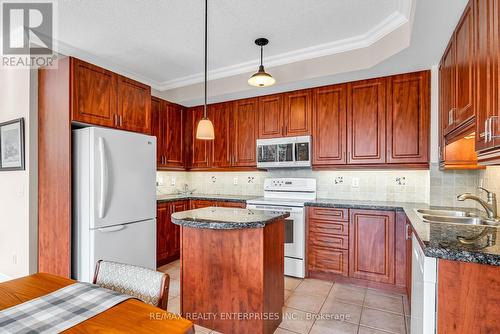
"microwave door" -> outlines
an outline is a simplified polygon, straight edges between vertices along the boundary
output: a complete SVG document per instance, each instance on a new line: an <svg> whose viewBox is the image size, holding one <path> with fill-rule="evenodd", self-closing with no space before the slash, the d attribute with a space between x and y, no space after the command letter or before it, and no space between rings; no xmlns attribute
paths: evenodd
<svg viewBox="0 0 500 334"><path fill-rule="evenodd" d="M279 144L278 147L278 162L283 163L290 164L288 163L293 163L294 159L293 154L293 143L287 143L285 144Z"/></svg>

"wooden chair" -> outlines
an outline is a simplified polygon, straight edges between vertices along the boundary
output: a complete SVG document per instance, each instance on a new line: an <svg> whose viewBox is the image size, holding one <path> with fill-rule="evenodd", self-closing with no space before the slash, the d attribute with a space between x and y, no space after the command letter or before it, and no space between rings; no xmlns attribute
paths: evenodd
<svg viewBox="0 0 500 334"><path fill-rule="evenodd" d="M131 265L108 261L99 260L96 265L93 283L105 288L132 296L144 302L161 308L167 311L167 306L170 278L168 274L141 267Z"/></svg>

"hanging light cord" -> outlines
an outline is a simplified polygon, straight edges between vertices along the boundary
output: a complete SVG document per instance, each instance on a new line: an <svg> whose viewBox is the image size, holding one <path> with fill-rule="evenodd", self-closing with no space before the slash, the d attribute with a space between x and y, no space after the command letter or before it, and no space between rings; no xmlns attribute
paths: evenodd
<svg viewBox="0 0 500 334"><path fill-rule="evenodd" d="M208 37L207 39L208 21L208 0L205 0L205 47L204 51L205 55L205 59L204 86L204 119L207 119L207 59L208 55L207 48L207 44Z"/></svg>
<svg viewBox="0 0 500 334"><path fill-rule="evenodd" d="M263 47L261 44L260 48L261 46L261 61L260 66L264 65L263 64Z"/></svg>

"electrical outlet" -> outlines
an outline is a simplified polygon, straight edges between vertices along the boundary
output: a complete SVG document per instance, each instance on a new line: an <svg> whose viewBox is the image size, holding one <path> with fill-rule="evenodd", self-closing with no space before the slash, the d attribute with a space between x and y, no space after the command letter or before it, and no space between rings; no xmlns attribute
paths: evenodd
<svg viewBox="0 0 500 334"><path fill-rule="evenodd" d="M176 177L172 177L171 180L171 186L175 186L176 184Z"/></svg>
<svg viewBox="0 0 500 334"><path fill-rule="evenodd" d="M211 182L214 183L216 183L217 179L215 176L212 176L211 178Z"/></svg>
<svg viewBox="0 0 500 334"><path fill-rule="evenodd" d="M233 180L233 184L236 185L238 184L238 177L234 177Z"/></svg>
<svg viewBox="0 0 500 334"><path fill-rule="evenodd" d="M164 183L163 177L162 176L158 176L157 179L157 186L162 186Z"/></svg>
<svg viewBox="0 0 500 334"><path fill-rule="evenodd" d="M334 178L334 184L336 185L345 183L344 182L344 180L342 176L338 176Z"/></svg>
<svg viewBox="0 0 500 334"><path fill-rule="evenodd" d="M359 177L353 177L352 180L352 187L355 188L359 188Z"/></svg>

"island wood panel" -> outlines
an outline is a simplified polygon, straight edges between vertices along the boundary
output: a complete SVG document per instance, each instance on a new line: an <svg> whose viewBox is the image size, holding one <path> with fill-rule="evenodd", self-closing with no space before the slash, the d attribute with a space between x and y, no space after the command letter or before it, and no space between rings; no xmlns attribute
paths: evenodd
<svg viewBox="0 0 500 334"><path fill-rule="evenodd" d="M429 156L430 100L429 89L430 83L430 71L424 71L409 74L405 74L394 76L388 78L387 109L387 163L417 163L428 164Z"/></svg>
<svg viewBox="0 0 500 334"><path fill-rule="evenodd" d="M239 167L256 167L257 162L256 157L256 141L258 137L258 122L259 118L258 99L254 98L250 99L239 100L234 102L234 108L232 113L231 130L231 137L233 157L232 166Z"/></svg>
<svg viewBox="0 0 500 334"><path fill-rule="evenodd" d="M58 69L39 69L38 76L38 153L39 157L38 168L38 271L49 273L65 277L71 277L71 226L72 216L71 201L72 195L71 158L71 148L70 89L70 58L63 58L58 60Z"/></svg>
<svg viewBox="0 0 500 334"><path fill-rule="evenodd" d="M346 123L347 101L347 86L343 84L318 88L314 89L313 102L313 143L312 162L313 166L326 165L345 165L347 161L346 158Z"/></svg>
<svg viewBox="0 0 500 334"><path fill-rule="evenodd" d="M132 298L127 300L68 329L63 333L77 333L81 334L100 333L130 333L141 334L158 333L181 334L190 334L195 333L191 322L176 315L167 312L157 307ZM46 295L76 282L75 281L65 278L43 273L36 274L0 283L0 311L30 300Z"/></svg>
<svg viewBox="0 0 500 334"><path fill-rule="evenodd" d="M166 143L164 150L165 154L165 166L170 167L185 168L184 131L184 111L181 106L164 101L162 101L162 110L166 116L166 124L163 124L165 130L164 131L165 136L163 138Z"/></svg>
<svg viewBox="0 0 500 334"><path fill-rule="evenodd" d="M122 129L147 134L151 134L151 87L131 79L122 76L118 76L118 112L119 116L118 127Z"/></svg>
<svg viewBox="0 0 500 334"><path fill-rule="evenodd" d="M194 169L199 168L205 168L209 167L210 159L211 141L206 140L202 140L196 139L196 134L197 126L199 122L203 117L203 113L204 107L202 106L200 107L194 107L189 110L191 135L190 142L191 142L190 153L191 157L190 162L190 167Z"/></svg>
<svg viewBox="0 0 500 334"><path fill-rule="evenodd" d="M211 147L211 156L209 160L210 167L228 167L231 163L230 140L230 120L231 104L227 103L219 103L208 106L208 118L213 122L215 139L209 142Z"/></svg>
<svg viewBox="0 0 500 334"><path fill-rule="evenodd" d="M284 136L285 132L284 125L283 104L284 104L283 98L283 94L277 94L273 95L265 96L259 98L259 127L258 138L271 138L280 137Z"/></svg>
<svg viewBox="0 0 500 334"><path fill-rule="evenodd" d="M394 212L388 211L362 210L350 210L350 241L349 276L352 277L376 282L394 284L395 280L395 217Z"/></svg>
<svg viewBox="0 0 500 334"><path fill-rule="evenodd" d="M474 116L473 101L473 79L474 53L474 38L472 1L469 1L457 26L455 33L455 40L456 92L456 110L455 121L458 127L469 119Z"/></svg>
<svg viewBox="0 0 500 334"><path fill-rule="evenodd" d="M300 136L311 135L312 125L312 90L306 89L307 90L302 90L291 92L284 94L285 103L284 110L284 121L285 127L284 132L286 136Z"/></svg>
<svg viewBox="0 0 500 334"><path fill-rule="evenodd" d="M348 84L347 140L347 160L348 164L385 164L386 158L386 78L378 78L376 79L360 81Z"/></svg>
<svg viewBox="0 0 500 334"><path fill-rule="evenodd" d="M71 87L73 99L72 101L71 116L72 121L111 127L117 126L118 107L117 86L118 84L116 75L112 72L91 64L85 62L75 58L71 58L72 74L72 83ZM64 114L69 113L69 106L64 110ZM70 76L68 75L67 79L69 84ZM65 93L69 94L69 87Z"/></svg>
<svg viewBox="0 0 500 334"><path fill-rule="evenodd" d="M495 333L500 333L500 267L496 266L438 259L438 285L437 308L437 333L444 334Z"/></svg>
<svg viewBox="0 0 500 334"><path fill-rule="evenodd" d="M215 314L219 316L193 319L198 325L225 333L273 333L281 321L281 314L284 303L284 260L284 220L282 219L262 228L230 230L218 230L181 227L181 302L182 314ZM276 318L266 321L255 319L221 319L221 314L248 313L263 314L264 311Z"/></svg>

